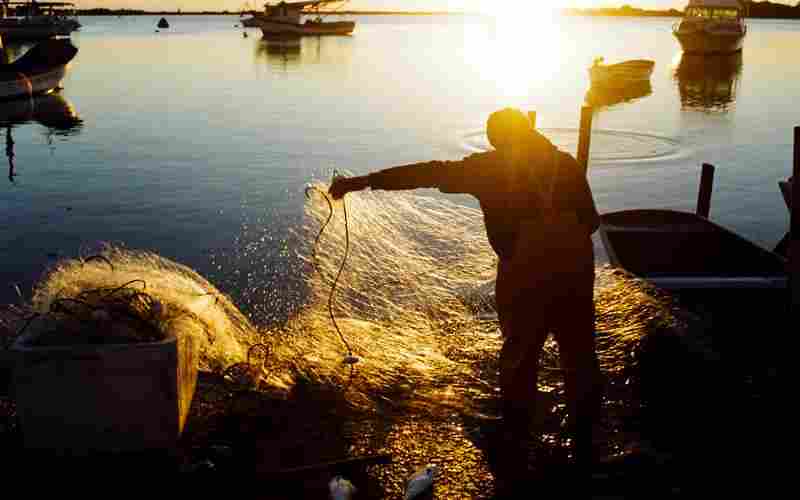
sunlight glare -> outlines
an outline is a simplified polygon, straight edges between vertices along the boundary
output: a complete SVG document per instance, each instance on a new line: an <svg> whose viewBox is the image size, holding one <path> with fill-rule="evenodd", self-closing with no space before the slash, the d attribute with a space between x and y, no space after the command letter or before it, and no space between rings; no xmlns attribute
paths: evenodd
<svg viewBox="0 0 800 500"><path fill-rule="evenodd" d="M569 59L569 47L564 47L560 29L560 16L554 10L560 6L560 0L553 0L542 2L522 2L514 0L499 0L484 8L488 21L485 31L465 33L465 58L467 63L475 67L483 80L487 80L495 85L498 99L506 101L516 101L521 105L536 87L541 89L558 80L560 72Z"/></svg>

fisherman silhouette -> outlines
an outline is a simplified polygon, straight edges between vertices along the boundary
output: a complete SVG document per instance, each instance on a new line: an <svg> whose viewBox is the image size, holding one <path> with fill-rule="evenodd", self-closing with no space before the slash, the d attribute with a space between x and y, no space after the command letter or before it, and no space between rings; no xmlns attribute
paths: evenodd
<svg viewBox="0 0 800 500"><path fill-rule="evenodd" d="M519 110L507 108L491 114L487 123L488 138L494 150L469 156L459 161L433 161L395 167L362 176L335 179L330 188L331 195L338 199L350 192L366 189L401 190L420 188L436 188L445 193L466 193L477 197L483 211L488 240L499 258L496 285L497 312L504 341L500 355L500 381L503 409L501 440L503 468L515 478L524 477L527 470L526 439L529 435L535 403L540 354L548 334L553 333L558 344L568 401L569 429L572 434L575 464L590 466L593 460L592 429L599 405L599 370L594 337L594 259L591 235L599 227L599 217L584 170L572 156L559 150L545 137L533 129L527 117Z"/></svg>

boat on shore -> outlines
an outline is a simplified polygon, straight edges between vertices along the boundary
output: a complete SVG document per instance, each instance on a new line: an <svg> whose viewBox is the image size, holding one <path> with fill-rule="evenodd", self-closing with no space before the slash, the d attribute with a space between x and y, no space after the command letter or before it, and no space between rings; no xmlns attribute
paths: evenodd
<svg viewBox="0 0 800 500"><path fill-rule="evenodd" d="M333 3L340 3L344 0L312 0L314 1L291 2L281 2L273 5L265 4L263 12L251 12L251 17L242 20L241 24L245 27L259 27L265 36L294 36L351 35L355 28L355 22L349 21L326 22L318 11L321 5ZM302 22L302 16L315 16Z"/></svg>
<svg viewBox="0 0 800 500"><path fill-rule="evenodd" d="M700 215L672 210L648 209L644 210L626 210L604 214L599 232L611 265L624 270L666 291L681 293L706 293L710 290L720 291L785 290L787 285L786 260L776 253L765 249Z"/></svg>
<svg viewBox="0 0 800 500"><path fill-rule="evenodd" d="M0 36L4 41L15 40L39 40L59 36L68 36L81 27L76 15L75 4L68 2L38 2L31 0L14 2L10 1L3 1L0 5Z"/></svg>
<svg viewBox="0 0 800 500"><path fill-rule="evenodd" d="M603 63L604 59L601 57L594 60L593 64L589 69L590 81L593 86L614 87L624 86L649 81L655 65L654 61L641 59L631 60L609 65Z"/></svg>
<svg viewBox="0 0 800 500"><path fill-rule="evenodd" d="M692 54L726 54L741 51L748 27L744 21L744 6L737 0L690 0L685 12L683 19L673 26L673 33L679 42L684 52Z"/></svg>
<svg viewBox="0 0 800 500"><path fill-rule="evenodd" d="M8 64L0 64L0 100L32 96L47 93L60 87L70 63L79 50L67 39L48 39L37 44L16 60Z"/></svg>

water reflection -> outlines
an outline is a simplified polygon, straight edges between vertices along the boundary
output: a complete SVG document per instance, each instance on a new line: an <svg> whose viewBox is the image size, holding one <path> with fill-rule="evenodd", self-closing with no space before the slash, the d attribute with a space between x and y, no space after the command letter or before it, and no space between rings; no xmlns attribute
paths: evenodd
<svg viewBox="0 0 800 500"><path fill-rule="evenodd" d="M623 86L616 86L594 85L587 91L585 98L586 104L595 108L610 107L625 103L629 103L648 96L653 93L650 80L645 80L627 84Z"/></svg>
<svg viewBox="0 0 800 500"><path fill-rule="evenodd" d="M675 79L677 83L683 108L710 111L725 112L736 99L742 67L742 52L724 55L709 55L683 54L675 71Z"/></svg>
<svg viewBox="0 0 800 500"><path fill-rule="evenodd" d="M14 148L13 129L18 126L33 123L37 123L44 126L48 144L52 144L53 136L69 136L80 132L83 123L71 103L58 93L52 93L28 99L20 99L0 103L0 127L5 128L5 153L8 160L8 180L13 183L17 175L14 161L15 155Z"/></svg>
<svg viewBox="0 0 800 500"><path fill-rule="evenodd" d="M302 38L298 37L265 37L256 43L255 55L257 60L266 61L268 64L286 67L299 64L302 58Z"/></svg>

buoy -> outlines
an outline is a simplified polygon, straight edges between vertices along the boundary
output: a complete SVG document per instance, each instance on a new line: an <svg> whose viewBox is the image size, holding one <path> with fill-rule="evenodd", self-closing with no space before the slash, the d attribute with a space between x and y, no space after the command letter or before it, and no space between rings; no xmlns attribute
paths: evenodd
<svg viewBox="0 0 800 500"><path fill-rule="evenodd" d="M169 24L166 19L162 17L159 21L157 26L160 28L169 28Z"/></svg>

